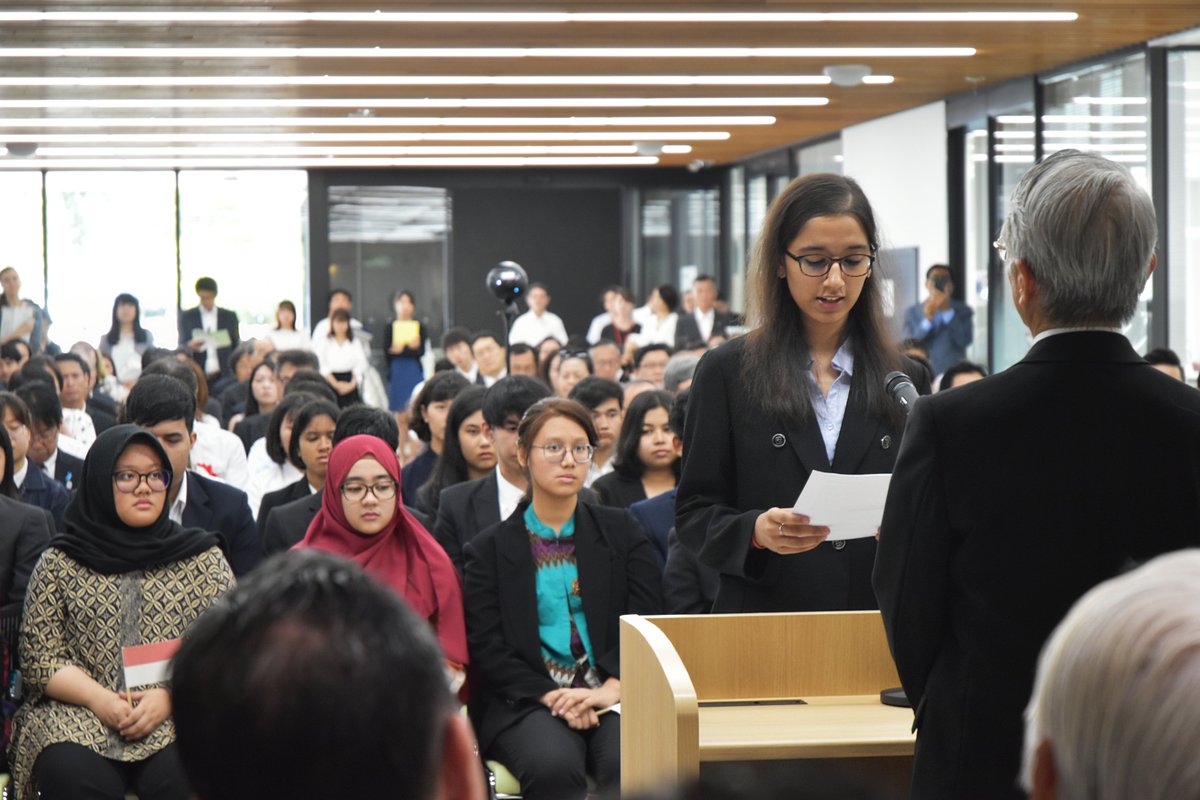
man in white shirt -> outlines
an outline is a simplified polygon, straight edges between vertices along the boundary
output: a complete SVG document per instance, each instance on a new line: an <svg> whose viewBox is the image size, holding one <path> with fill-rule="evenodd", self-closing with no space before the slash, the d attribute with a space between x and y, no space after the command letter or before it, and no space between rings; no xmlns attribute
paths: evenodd
<svg viewBox="0 0 1200 800"><path fill-rule="evenodd" d="M323 337L328 337L329 333L330 318L335 310L344 309L351 314L350 324L352 333L357 334L363 327L361 322L352 316L353 303L351 293L343 289L335 289L329 293L328 306L328 312L326 317L316 322L312 331L311 339L315 341Z"/></svg>
<svg viewBox="0 0 1200 800"><path fill-rule="evenodd" d="M612 305L617 295L618 287L609 285L603 292L602 301L603 313L596 316L590 322L586 337L589 344L594 345L600 341L604 328L612 323Z"/></svg>
<svg viewBox="0 0 1200 800"><path fill-rule="evenodd" d="M195 290L199 300L199 306L183 311L179 317L179 347L188 349L196 361L202 368L210 383L227 370L229 357L233 350L240 342L239 325L236 313L231 310L217 307L214 302L218 292L217 282L209 277L202 277L195 283Z"/></svg>
<svg viewBox="0 0 1200 800"><path fill-rule="evenodd" d="M712 344L714 339L722 340L727 337L726 326L732 323L733 319L732 315L718 310L716 304L718 294L715 281L710 275L700 275L694 280L692 289L695 305L691 314L681 314L678 319L675 334L675 343L677 348L685 348L696 342L707 345Z"/></svg>
<svg viewBox="0 0 1200 800"><path fill-rule="evenodd" d="M44 473L60 482L69 490L74 488L80 477L87 450L69 436L59 435L63 420L61 403L55 387L45 380L27 380L15 391L29 409L31 422L28 458L41 465Z"/></svg>
<svg viewBox="0 0 1200 800"><path fill-rule="evenodd" d="M479 373L472 350L470 332L464 328L454 327L446 331L442 338L442 346L445 356L454 366L457 371L473 384L479 383L478 377Z"/></svg>
<svg viewBox="0 0 1200 800"><path fill-rule="evenodd" d="M491 331L482 331L475 334L471 342L471 349L478 367L479 377L482 381L484 386L490 387L507 374L506 363L506 351Z"/></svg>
<svg viewBox="0 0 1200 800"><path fill-rule="evenodd" d="M89 369L81 356L73 353L63 353L55 356L55 364L61 379L61 386L59 395L62 406L65 433L85 448L90 448L96 437L96 429L93 421L86 408L86 400L90 390Z"/></svg>
<svg viewBox="0 0 1200 800"><path fill-rule="evenodd" d="M539 283L532 283L526 295L526 302L528 310L514 321L509 336L509 344L526 344L536 348L546 338L553 338L563 345L567 343L568 338L566 330L561 318L548 310L551 298L545 286Z"/></svg>

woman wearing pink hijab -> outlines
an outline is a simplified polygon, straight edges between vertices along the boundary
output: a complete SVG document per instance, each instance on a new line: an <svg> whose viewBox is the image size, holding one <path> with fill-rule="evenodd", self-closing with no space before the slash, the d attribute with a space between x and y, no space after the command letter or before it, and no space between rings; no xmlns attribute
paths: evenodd
<svg viewBox="0 0 1200 800"><path fill-rule="evenodd" d="M310 524L305 537L295 548L314 548L348 557L363 567L365 571L400 594L414 610L428 620L437 635L454 676L453 687L460 687L468 659L461 582L448 556L428 531L404 509L399 492L401 473L396 455L379 437L358 434L341 441L330 454L321 509Z"/></svg>

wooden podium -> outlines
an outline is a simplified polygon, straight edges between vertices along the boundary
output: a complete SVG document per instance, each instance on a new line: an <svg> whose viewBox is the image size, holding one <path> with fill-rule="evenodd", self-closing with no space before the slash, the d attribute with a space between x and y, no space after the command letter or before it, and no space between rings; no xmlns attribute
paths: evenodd
<svg viewBox="0 0 1200 800"><path fill-rule="evenodd" d="M621 617L621 785L623 795L696 778L701 761L742 761L776 759L839 758L887 759L906 774L915 741L912 710L880 704L879 691L900 685L878 611L682 616Z"/></svg>

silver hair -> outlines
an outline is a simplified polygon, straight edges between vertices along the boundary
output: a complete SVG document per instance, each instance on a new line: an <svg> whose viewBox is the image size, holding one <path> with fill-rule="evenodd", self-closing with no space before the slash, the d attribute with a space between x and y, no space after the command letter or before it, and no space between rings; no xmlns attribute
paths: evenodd
<svg viewBox="0 0 1200 800"><path fill-rule="evenodd" d="M1049 742L1061 800L1137 798L1144 800L1177 800L1200 797L1200 624L1200 550L1193 549L1162 556L1136 570L1095 587L1077 602L1043 647L1032 699L1026 711L1025 756L1021 780L1030 789L1034 755L1041 742Z"/></svg>
<svg viewBox="0 0 1200 800"><path fill-rule="evenodd" d="M666 365L664 372L664 389L672 394L676 394L680 385L693 377L696 368L701 357L691 352L681 352L671 356Z"/></svg>
<svg viewBox="0 0 1200 800"><path fill-rule="evenodd" d="M1154 204L1125 167L1095 154L1066 149L1052 154L1027 172L1013 192L1009 212L999 236L1010 261L1025 260L1036 279L1041 308L1048 321L1057 327L1091 325L1122 326L1131 319L1146 281L1158 236Z"/></svg>

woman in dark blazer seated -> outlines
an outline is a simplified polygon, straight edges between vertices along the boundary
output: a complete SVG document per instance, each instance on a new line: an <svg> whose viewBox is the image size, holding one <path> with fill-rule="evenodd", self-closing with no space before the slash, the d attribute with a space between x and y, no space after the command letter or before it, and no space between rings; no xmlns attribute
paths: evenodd
<svg viewBox="0 0 1200 800"><path fill-rule="evenodd" d="M894 369L908 373L923 393L928 392L928 375L913 362L903 359L887 335L875 265L878 237L872 210L857 182L834 174L813 174L793 181L771 204L752 262L747 284L749 319L759 320L756 329L711 351L701 360L692 385L684 434L684 458L676 505L678 537L706 564L721 572L714 612L761 612L866 609L878 607L870 583L876 544L873 538L827 543L822 521L793 514L791 508L813 470L840 473L888 473L893 467L904 425L902 413L885 392L885 376Z"/></svg>
<svg viewBox="0 0 1200 800"><path fill-rule="evenodd" d="M602 711L620 701L618 616L653 613L660 609L660 581L651 546L627 511L577 501L597 439L589 411L575 401L549 397L529 408L518 428L518 458L530 477L530 496L508 519L486 529L465 546L465 594L473 695L470 707L482 753L503 763L518 779L527 800L583 798L587 794L586 769L590 764L600 792L617 789L619 776L620 717Z"/></svg>
<svg viewBox="0 0 1200 800"><path fill-rule="evenodd" d="M338 406L327 400L313 400L301 407L296 413L288 448L288 457L294 466L304 473L301 478L285 487L268 493L263 497L257 518L260 537L265 535L267 519L272 509L303 498L323 489L339 411Z"/></svg>
<svg viewBox="0 0 1200 800"><path fill-rule="evenodd" d="M613 472L603 476L595 481L592 487L605 505L627 508L635 503L674 489L679 475L679 453L669 423L669 416L674 397L668 393L660 390L644 392L635 397L626 412L614 454Z"/></svg>

